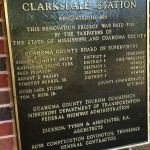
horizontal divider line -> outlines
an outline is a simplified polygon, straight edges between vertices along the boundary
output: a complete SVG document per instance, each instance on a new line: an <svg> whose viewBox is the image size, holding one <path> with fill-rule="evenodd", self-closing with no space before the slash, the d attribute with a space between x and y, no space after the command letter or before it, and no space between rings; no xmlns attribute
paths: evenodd
<svg viewBox="0 0 150 150"><path fill-rule="evenodd" d="M11 135L6 136L2 136L1 135L0 140L5 139L17 137L13 134Z"/></svg>
<svg viewBox="0 0 150 150"><path fill-rule="evenodd" d="M0 54L0 57L8 57L8 55L6 54Z"/></svg>
<svg viewBox="0 0 150 150"><path fill-rule="evenodd" d="M9 73L7 69L6 71L0 71L0 74L8 74Z"/></svg>
<svg viewBox="0 0 150 150"><path fill-rule="evenodd" d="M0 120L0 124L11 123L15 121L12 119L11 120L1 121Z"/></svg>
<svg viewBox="0 0 150 150"><path fill-rule="evenodd" d="M0 22L5 22L5 19L4 18L0 18Z"/></svg>
<svg viewBox="0 0 150 150"><path fill-rule="evenodd" d="M0 88L0 92L7 91L11 90L10 89L9 87L3 87L5 88Z"/></svg>
<svg viewBox="0 0 150 150"><path fill-rule="evenodd" d="M0 36L0 40L6 40L8 38L5 36Z"/></svg>
<svg viewBox="0 0 150 150"><path fill-rule="evenodd" d="M11 107L13 107L13 104L11 103L7 104L4 104L0 105L0 108Z"/></svg>

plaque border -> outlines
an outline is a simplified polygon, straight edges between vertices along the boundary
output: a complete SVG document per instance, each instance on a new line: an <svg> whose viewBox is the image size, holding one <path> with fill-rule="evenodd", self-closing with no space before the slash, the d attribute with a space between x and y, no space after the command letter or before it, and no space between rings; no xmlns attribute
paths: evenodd
<svg viewBox="0 0 150 150"><path fill-rule="evenodd" d="M16 134L17 139L16 143L17 143L18 150L22 150L21 140L20 133L18 111L17 100L16 91L15 82L16 84L15 77L13 64L12 47L10 33L10 29L9 25L8 14L7 0L2 0L4 1L5 17L6 21L7 37L8 40L7 40L9 52L8 56L10 61L10 70L11 75L9 76L12 82L13 99L12 99L14 107L14 109L13 109L15 114L14 119L15 119L14 124L15 129L16 127L17 133L13 133ZM150 71L149 73L150 69L149 67L150 59L149 61L150 55L149 51L150 47L149 45L150 33L150 24L149 19L150 21L149 15L150 17L149 10L150 0L146 0L147 10L147 15L146 13L147 21L146 19L147 33L147 123L148 137L148 141L144 142L142 142L130 144L123 146L119 146L109 149L112 150L118 150L126 148L132 148L136 146L140 146L148 144L150 144L150 110L150 102L149 98L150 92L150 85L149 81L150 81L149 77Z"/></svg>

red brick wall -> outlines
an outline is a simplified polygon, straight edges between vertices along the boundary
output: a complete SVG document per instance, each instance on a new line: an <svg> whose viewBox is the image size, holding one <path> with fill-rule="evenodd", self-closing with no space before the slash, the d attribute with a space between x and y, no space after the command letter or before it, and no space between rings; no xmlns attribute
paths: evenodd
<svg viewBox="0 0 150 150"><path fill-rule="evenodd" d="M12 106L11 89L10 82L8 79L8 75L10 74L8 70L9 70L8 63L8 53L7 42L5 26L4 11L3 2L4 1L0 0L0 150L16 150L14 142L15 141L15 137L13 127L14 120L12 118Z"/></svg>

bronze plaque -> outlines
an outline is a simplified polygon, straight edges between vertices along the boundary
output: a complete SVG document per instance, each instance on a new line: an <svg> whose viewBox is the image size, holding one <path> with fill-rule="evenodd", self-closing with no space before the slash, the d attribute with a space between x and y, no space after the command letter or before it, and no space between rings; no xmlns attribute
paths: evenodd
<svg viewBox="0 0 150 150"><path fill-rule="evenodd" d="M148 27L147 23L148 1L144 0L128 0L124 1L106 0L28 0L6 0L5 4L11 64L16 115L18 136L19 150L31 150L35 149L52 150L64 150L68 149L79 150L90 150L113 149L128 147L133 145L144 144L148 142L148 65L148 35L147 31Z"/></svg>

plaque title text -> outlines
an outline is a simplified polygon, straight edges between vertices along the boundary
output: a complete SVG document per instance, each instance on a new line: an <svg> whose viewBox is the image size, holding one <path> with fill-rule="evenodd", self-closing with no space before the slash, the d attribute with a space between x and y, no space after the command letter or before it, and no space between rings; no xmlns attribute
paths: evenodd
<svg viewBox="0 0 150 150"><path fill-rule="evenodd" d="M55 2L38 3L24 3L22 4L22 8L23 10L28 12L29 11L55 11L72 10L86 10L99 9L97 10L106 9L132 9L136 8L137 4L137 2L135 0L131 1L125 0L127 1L121 1L118 0L114 1L102 1L98 2L95 4L92 3L87 1L87 2Z"/></svg>

